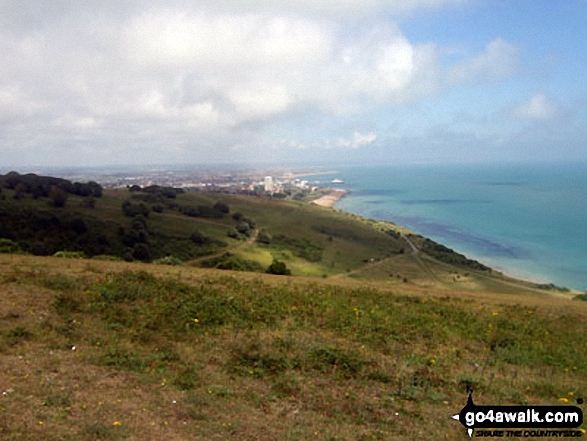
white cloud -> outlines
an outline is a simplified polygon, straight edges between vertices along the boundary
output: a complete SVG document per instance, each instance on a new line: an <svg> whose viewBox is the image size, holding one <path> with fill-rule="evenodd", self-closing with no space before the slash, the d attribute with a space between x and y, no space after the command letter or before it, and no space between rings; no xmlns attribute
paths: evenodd
<svg viewBox="0 0 587 441"><path fill-rule="evenodd" d="M199 9L160 7L142 12L128 11L119 22L108 21L98 13L94 21L70 21L68 15L46 20L38 31L6 35L2 58L11 61L0 68L0 114L20 118L32 137L42 138L46 119L63 129L62 136L67 137L69 131L100 129L95 135L108 138L106 144L129 138L130 133L159 133L159 139L167 136L174 142L193 143L195 135L210 135L199 144L221 141L226 145L234 145L247 125L261 126L278 118L288 118L300 109L313 109L317 113L334 114L360 113L386 102L400 102L431 90L421 73L427 71L434 61L429 47L413 45L393 23L366 30L349 39L344 25L318 18L261 12L244 14L203 12ZM31 115L31 109L38 109L39 119ZM348 2L347 7L357 7L358 2ZM414 7L430 2L413 2Z"/></svg>
<svg viewBox="0 0 587 441"><path fill-rule="evenodd" d="M488 43L483 52L465 60L450 69L448 73L449 79L455 82L460 82L464 81L473 82L498 81L506 79L510 77L517 71L519 63L517 46L500 38L499 38Z"/></svg>
<svg viewBox="0 0 587 441"><path fill-rule="evenodd" d="M544 120L552 118L559 113L559 106L552 100L542 93L533 95L528 102L514 109L514 115L519 117L536 120Z"/></svg>
<svg viewBox="0 0 587 441"><path fill-rule="evenodd" d="M348 139L340 138L336 144L338 147L342 147L355 149L367 146L374 143L378 137L373 133L361 134L359 131L355 131L352 138Z"/></svg>
<svg viewBox="0 0 587 441"><path fill-rule="evenodd" d="M437 8L456 6L470 2L470 0L319 0L308 0L286 1L277 2L273 0L202 0L198 3L208 10L217 11L224 11L228 10L239 13L252 13L291 14L330 19L334 18L346 20L350 19L361 18L383 14L391 16L399 16L422 10L439 9Z"/></svg>
<svg viewBox="0 0 587 441"><path fill-rule="evenodd" d="M470 55L455 66L442 70L441 50L433 43L414 44L402 31L394 17L424 9L453 6L469 0L336 0L287 2L226 0L176 1L77 2L59 1L38 11L33 6L39 2L7 0L0 5L0 57L7 62L0 64L0 132L7 145L27 145L39 152L59 151L60 146L88 142L107 156L117 158L117 151L131 152L147 148L167 159L165 152L195 152L205 159L224 152L230 158L235 146L247 146L247 152L263 152L258 146L274 146L277 151L311 152L326 147L356 149L376 143L386 136L374 120L390 109L396 109L461 82L503 80L514 74L518 66L518 47L500 38L489 42L481 53ZM553 111L552 101L538 98L517 111L520 116L539 118ZM377 136L368 129L378 127ZM278 141L290 138L289 144Z"/></svg>
<svg viewBox="0 0 587 441"><path fill-rule="evenodd" d="M187 13L183 11L157 10L136 17L124 26L125 49L129 54L131 61L146 65L161 65L168 68L176 68L180 66L210 70L227 68L237 64L243 69L253 66L270 66L275 63L286 64L297 64L303 61L310 62L314 59L323 57L329 49L331 36L328 28L310 20L277 16L253 15L236 16L232 15L214 15L198 12Z"/></svg>

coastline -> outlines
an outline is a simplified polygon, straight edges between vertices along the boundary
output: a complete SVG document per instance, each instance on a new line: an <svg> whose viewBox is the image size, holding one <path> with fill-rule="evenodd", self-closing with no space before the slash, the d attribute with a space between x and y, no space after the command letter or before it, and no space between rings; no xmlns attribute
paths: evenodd
<svg viewBox="0 0 587 441"><path fill-rule="evenodd" d="M345 189L331 189L328 194L321 197L315 200L311 201L311 203L324 207L332 207L338 202L345 196L351 192Z"/></svg>
<svg viewBox="0 0 587 441"><path fill-rule="evenodd" d="M507 277L538 285L545 284L552 284L552 281L542 274L534 273L510 267L505 268L500 264L489 259L489 261L478 257L473 254L462 252L456 249L455 251L464 255L468 258L481 263L489 267L494 271L502 274ZM328 194L311 202L325 207L335 208L335 205L345 196L351 193L351 190L341 189L332 189ZM570 288L565 285L561 286L573 293L583 292L574 288ZM353 212L343 210L349 213L354 214ZM373 219L379 221L386 222L379 219ZM421 233L414 232L416 235ZM405 228L399 225L400 228ZM441 244L446 246L444 243Z"/></svg>
<svg viewBox="0 0 587 441"><path fill-rule="evenodd" d="M331 175L340 173L336 170L325 170L327 171L305 172L301 172L289 173L288 172L287 177L291 178L295 178L311 176Z"/></svg>

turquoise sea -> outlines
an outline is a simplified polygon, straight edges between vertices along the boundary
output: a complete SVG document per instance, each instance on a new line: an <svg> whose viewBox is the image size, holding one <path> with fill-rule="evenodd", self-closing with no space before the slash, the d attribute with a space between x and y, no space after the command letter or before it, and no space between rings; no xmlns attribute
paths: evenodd
<svg viewBox="0 0 587 441"><path fill-rule="evenodd" d="M587 164L517 165L429 165L349 167L339 169L339 173L314 178L325 184L336 178L345 182L337 185L353 192L337 203L336 208L376 219L389 220L413 230L507 274L539 282L549 283L587 291Z"/></svg>

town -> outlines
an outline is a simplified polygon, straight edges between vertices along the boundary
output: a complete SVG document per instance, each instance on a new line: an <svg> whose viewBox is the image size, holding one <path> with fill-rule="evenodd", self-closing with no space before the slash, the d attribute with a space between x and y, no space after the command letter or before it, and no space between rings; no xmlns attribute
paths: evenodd
<svg viewBox="0 0 587 441"><path fill-rule="evenodd" d="M336 188L345 182L335 177L340 172L328 170L296 170L276 168L256 169L234 169L224 166L201 168L184 166L170 167L140 167L120 169L106 167L90 169L75 168L37 171L42 174L47 173L78 181L97 181L105 188L123 188L156 186L180 188L186 191L202 191L263 196L286 199L313 200L332 193L345 193L342 189Z"/></svg>

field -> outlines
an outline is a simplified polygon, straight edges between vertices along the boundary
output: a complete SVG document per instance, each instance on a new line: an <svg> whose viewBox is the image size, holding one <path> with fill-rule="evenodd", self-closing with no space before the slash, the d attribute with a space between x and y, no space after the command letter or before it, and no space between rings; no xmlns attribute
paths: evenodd
<svg viewBox="0 0 587 441"><path fill-rule="evenodd" d="M587 345L585 341L587 303L561 295L503 294L480 289L454 291L440 285L432 290L424 284L368 282L350 277L306 278L147 264L0 254L0 343L2 399L0 410L0 429L4 440L86 440L101 439L378 440L467 439L464 429L449 417L465 405L467 387L473 387L477 404L571 404L586 393Z"/></svg>
<svg viewBox="0 0 587 441"><path fill-rule="evenodd" d="M0 199L0 435L6 440L222 439L255 440L408 440L467 439L463 426L449 418L466 403L467 390L473 389L476 404L572 404L586 395L587 354L586 332L587 302L575 299L576 291L509 278L436 243L390 223L374 221L305 202L203 192L108 190L94 200L71 194L64 206L56 207L47 199L3 188Z"/></svg>

